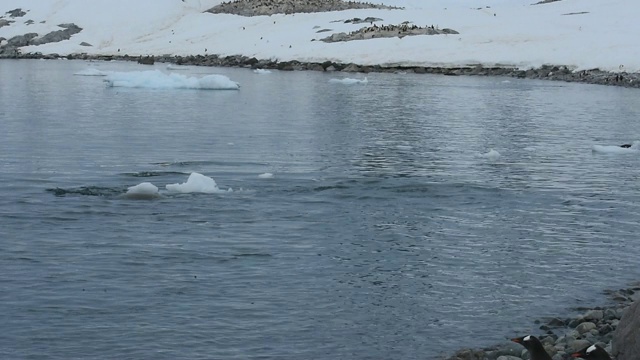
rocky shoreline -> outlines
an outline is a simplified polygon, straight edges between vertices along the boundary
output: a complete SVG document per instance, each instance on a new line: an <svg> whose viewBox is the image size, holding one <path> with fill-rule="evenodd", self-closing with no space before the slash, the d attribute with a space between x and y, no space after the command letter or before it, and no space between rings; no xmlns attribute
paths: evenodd
<svg viewBox="0 0 640 360"><path fill-rule="evenodd" d="M180 65L230 67L239 67L257 69L267 69L287 71L304 71L302 70L354 73L368 73L373 72L394 73L437 74L452 76L490 76L525 79L534 79L604 85L632 88L640 88L640 73L610 72L597 69L574 71L569 66L557 65L545 65L539 68L525 70L508 66L498 66L486 67L478 64L458 67L419 66L401 65L364 65L328 61L320 63L316 62L283 61L259 59L240 55L230 56L204 55L178 56L167 55L152 57L155 62L167 63ZM57 59L61 58L85 60L111 61L115 60L124 61L138 61L141 56L72 54L62 56L58 54L29 53L23 54L17 52L7 56L0 56L0 58L27 59Z"/></svg>
<svg viewBox="0 0 640 360"><path fill-rule="evenodd" d="M590 308L584 307L573 309L583 314L571 318L559 317L536 320L535 324L539 324L540 333L530 334L538 337L553 360L562 360L570 358L570 354L593 344L597 344L606 349L608 353L612 355L612 345L615 331L624 312L631 306L634 301L640 301L640 281L624 289L604 291L609 300L607 305ZM508 342L483 349L463 349L448 357L442 358L448 360L529 360L529 353L520 345L515 343Z"/></svg>

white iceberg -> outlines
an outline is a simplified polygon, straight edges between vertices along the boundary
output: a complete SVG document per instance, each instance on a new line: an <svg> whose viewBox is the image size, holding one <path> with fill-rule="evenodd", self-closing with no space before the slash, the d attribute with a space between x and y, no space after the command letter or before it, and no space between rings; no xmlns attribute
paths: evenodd
<svg viewBox="0 0 640 360"><path fill-rule="evenodd" d="M211 178L196 172L192 172L188 178L187 182L183 183L170 184L166 185L166 189L171 192L178 193L205 193L209 194L214 193L231 192L231 189L227 190L223 190L218 187L214 179Z"/></svg>
<svg viewBox="0 0 640 360"><path fill-rule="evenodd" d="M497 151L493 149L491 149L486 153L481 154L481 156L491 161L495 161L501 157L501 154Z"/></svg>
<svg viewBox="0 0 640 360"><path fill-rule="evenodd" d="M239 84L222 75L215 74L205 76L201 78L189 77L179 74L166 74L158 70L152 70L148 71L116 72L109 73L105 78L105 81L109 87L144 88L157 89L190 89L213 90L239 90Z"/></svg>
<svg viewBox="0 0 640 360"><path fill-rule="evenodd" d="M128 188L127 192L123 196L130 199L152 199L160 197L160 195L157 187L151 183L147 182L144 182L137 185Z"/></svg>

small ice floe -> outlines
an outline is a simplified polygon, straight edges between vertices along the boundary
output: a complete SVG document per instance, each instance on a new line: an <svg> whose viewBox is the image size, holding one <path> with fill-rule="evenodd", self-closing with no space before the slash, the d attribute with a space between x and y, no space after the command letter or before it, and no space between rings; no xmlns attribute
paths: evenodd
<svg viewBox="0 0 640 360"><path fill-rule="evenodd" d="M328 81L331 83L342 84L347 85L360 84L364 84L368 83L368 80L366 76L364 79L345 78L341 79L333 78Z"/></svg>
<svg viewBox="0 0 640 360"><path fill-rule="evenodd" d="M214 74L205 76L201 78L189 77L179 74L172 73L166 74L158 70L151 70L149 71L115 72L107 74L104 80L109 87L143 88L158 89L189 89L212 90L238 90L240 85L223 75Z"/></svg>
<svg viewBox="0 0 640 360"><path fill-rule="evenodd" d="M187 180L187 182L183 183L170 184L166 185L166 189L171 192L178 193L205 193L209 194L216 193L230 192L234 191L230 188L227 190L223 190L218 187L214 179L211 178L196 172L192 172Z"/></svg>
<svg viewBox="0 0 640 360"><path fill-rule="evenodd" d="M188 70L191 69L187 66L178 65L174 64L168 64L166 67L167 70L181 71L182 70Z"/></svg>
<svg viewBox="0 0 640 360"><path fill-rule="evenodd" d="M501 154L497 151L493 149L490 149L489 152L481 154L482 157L487 159L491 161L495 161L500 158Z"/></svg>
<svg viewBox="0 0 640 360"><path fill-rule="evenodd" d="M160 197L157 187L151 183L147 182L144 182L137 185L128 188L127 192L123 196L124 198L140 200L146 200L158 198Z"/></svg>
<svg viewBox="0 0 640 360"><path fill-rule="evenodd" d="M94 68L88 68L75 73L74 74L74 75L81 76L106 76L111 72L106 71L102 71Z"/></svg>
<svg viewBox="0 0 640 360"><path fill-rule="evenodd" d="M640 153L640 141L635 141L631 144L615 145L592 145L592 152L596 153L609 154L636 154Z"/></svg>
<svg viewBox="0 0 640 360"><path fill-rule="evenodd" d="M258 176L258 177L264 179L273 178L274 175L271 173L264 173L259 175Z"/></svg>
<svg viewBox="0 0 640 360"><path fill-rule="evenodd" d="M253 72L257 74L270 74L271 72L270 70L262 69L255 69Z"/></svg>

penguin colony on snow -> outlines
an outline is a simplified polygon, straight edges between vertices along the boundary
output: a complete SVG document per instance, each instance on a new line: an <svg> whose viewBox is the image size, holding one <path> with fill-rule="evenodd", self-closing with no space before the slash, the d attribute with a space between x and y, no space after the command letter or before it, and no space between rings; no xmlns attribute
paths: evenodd
<svg viewBox="0 0 640 360"><path fill-rule="evenodd" d="M244 16L254 16L280 14L323 12L348 10L353 9L402 9L399 7L364 2L335 0L233 0L235 1L224 2L206 11L213 13L219 13L232 14Z"/></svg>

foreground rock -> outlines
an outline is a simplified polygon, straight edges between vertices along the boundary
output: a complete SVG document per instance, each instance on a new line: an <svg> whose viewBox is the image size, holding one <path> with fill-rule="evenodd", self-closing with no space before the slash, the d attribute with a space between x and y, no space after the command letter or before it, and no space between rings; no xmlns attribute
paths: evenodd
<svg viewBox="0 0 640 360"><path fill-rule="evenodd" d="M320 12L339 11L353 9L402 9L398 7L352 1L330 0L299 0L295 1L285 0L236 0L222 3L206 11L217 15L221 13L228 14L232 14L244 16L255 16L279 14L307 13Z"/></svg>
<svg viewBox="0 0 640 360"><path fill-rule="evenodd" d="M571 354L593 344L598 344L611 354L617 355L617 360L638 360L640 340L640 284L635 284L631 288L614 291L606 291L611 301L610 305L600 307L575 309L582 311L581 315L570 318L558 317L536 321L540 326L540 334L534 334L539 338L547 352L551 355L553 360L559 360L568 359ZM516 347L511 342L483 349L464 349L457 352L452 356L445 358L449 360L529 360L529 353L520 346ZM625 352L623 357L622 348Z"/></svg>
<svg viewBox="0 0 640 360"><path fill-rule="evenodd" d="M619 360L637 360L640 355L640 300L637 300L626 310L621 319L615 332L612 347L612 354Z"/></svg>

